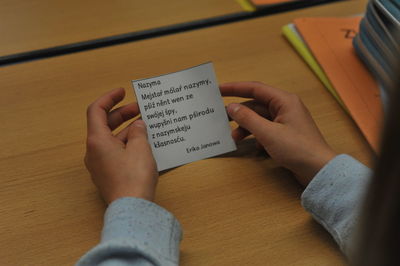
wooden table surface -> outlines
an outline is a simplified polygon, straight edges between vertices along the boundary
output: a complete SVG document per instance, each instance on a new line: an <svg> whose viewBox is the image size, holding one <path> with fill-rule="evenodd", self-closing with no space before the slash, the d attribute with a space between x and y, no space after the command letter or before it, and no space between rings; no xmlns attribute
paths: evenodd
<svg viewBox="0 0 400 266"><path fill-rule="evenodd" d="M5 67L0 72L1 93L0 102L1 132L0 145L0 216L0 265L70 265L99 241L105 207L90 179L82 161L85 149L85 107L99 95L112 88L121 86L127 88L128 98L125 103L134 99L129 80L175 71L210 60L214 62L219 81L258 80L298 94L305 102L330 145L339 153L349 153L369 166L372 152L354 123L340 107L281 35L280 27L297 17L308 16L340 16L363 12L366 1L347 1L298 11L117 46ZM168 171L160 177L156 202L176 215L184 229L184 238L181 245L181 265L343 265L344 260L333 240L302 208L299 200L302 190L288 171L278 167L272 160L255 151L250 140L242 144L235 153L196 162ZM229 97L225 102L238 101Z"/></svg>
<svg viewBox="0 0 400 266"><path fill-rule="evenodd" d="M243 11L239 4L232 0L203 0L199 1L159 0L115 0L111 1L103 0L60 0L56 1L48 0L31 1L17 0L5 0L0 5L0 31L1 35L0 44L0 56L40 49L120 34L142 30L217 16Z"/></svg>

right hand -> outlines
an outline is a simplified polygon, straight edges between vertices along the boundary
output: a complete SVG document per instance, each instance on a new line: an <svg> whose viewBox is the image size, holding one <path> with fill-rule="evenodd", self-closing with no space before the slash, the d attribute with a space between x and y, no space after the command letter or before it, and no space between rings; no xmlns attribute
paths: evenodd
<svg viewBox="0 0 400 266"><path fill-rule="evenodd" d="M92 177L93 182L98 188L104 200L109 204L116 199L124 197L135 197L153 201L155 193L158 177L158 172L151 148L147 139L146 126L142 120L137 120L126 127L116 135L111 132L120 126L124 122L133 118L139 114L139 108L137 103L132 103L113 109L113 107L125 97L125 93L124 89L120 88L108 92L96 100L88 107L87 114L87 123L88 127L87 138L87 148L85 158L85 164Z"/></svg>
<svg viewBox="0 0 400 266"><path fill-rule="evenodd" d="M326 142L318 129L309 112L298 96L269 86L258 82L233 82L220 85L221 94L224 96L232 96L250 98L254 99L243 104L235 103L229 104L227 108L228 114L239 126L231 133L236 143L251 133L256 139L263 147L270 156L279 164L293 172L300 183L306 186L324 165L337 155Z"/></svg>

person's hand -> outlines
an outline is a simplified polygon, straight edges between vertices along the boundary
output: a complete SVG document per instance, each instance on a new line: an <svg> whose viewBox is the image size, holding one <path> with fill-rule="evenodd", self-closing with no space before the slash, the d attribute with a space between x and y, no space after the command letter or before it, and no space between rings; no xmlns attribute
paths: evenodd
<svg viewBox="0 0 400 266"><path fill-rule="evenodd" d="M318 129L309 112L298 96L269 86L258 82L233 82L220 85L221 94L224 96L234 96L254 99L243 104L233 103L228 105L227 109L229 116L240 126L231 133L236 143L251 133L255 137L258 142L277 163L290 170L295 174L300 183L306 186L320 169L336 155L326 142Z"/></svg>
<svg viewBox="0 0 400 266"><path fill-rule="evenodd" d="M133 118L139 114L139 108L136 102L115 109L111 111L112 108L124 98L125 94L124 89L120 88L111 91L99 98L88 107L87 112L87 149L84 161L94 183L98 188L103 198L108 204L117 199L123 197L137 197L152 201L154 198L156 185L158 178L158 173L152 152L147 140L146 126L142 120L136 120L117 134L113 135L112 131L129 119Z"/></svg>

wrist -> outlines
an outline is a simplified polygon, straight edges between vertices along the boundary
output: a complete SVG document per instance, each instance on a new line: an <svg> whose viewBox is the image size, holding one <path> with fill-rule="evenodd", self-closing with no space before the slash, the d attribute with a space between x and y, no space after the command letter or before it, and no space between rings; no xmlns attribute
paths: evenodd
<svg viewBox="0 0 400 266"><path fill-rule="evenodd" d="M155 197L155 191L150 189L139 189L135 188L137 189L125 189L117 191L111 194L104 197L103 197L107 204L110 204L115 201L119 199L128 197L131 198L136 198L143 199L148 201L153 202Z"/></svg>
<svg viewBox="0 0 400 266"><path fill-rule="evenodd" d="M322 168L334 158L339 154L335 153L332 149L328 148L322 152L312 154L300 169L300 171L296 171L295 174L298 181L305 187L306 187Z"/></svg>

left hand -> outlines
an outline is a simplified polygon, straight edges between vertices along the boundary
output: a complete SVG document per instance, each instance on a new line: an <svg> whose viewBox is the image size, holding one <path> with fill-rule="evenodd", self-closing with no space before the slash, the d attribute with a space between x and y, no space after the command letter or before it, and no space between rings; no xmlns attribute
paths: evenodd
<svg viewBox="0 0 400 266"><path fill-rule="evenodd" d="M119 133L115 135L111 132L126 121L133 118L139 114L139 108L137 103L131 103L115 109L111 111L112 108L124 98L125 94L124 89L120 88L111 91L100 97L87 108L87 148L85 158L85 164L92 177L93 182L98 188L103 198L108 204L117 199L123 197L135 197L153 201L158 178L158 173L153 155L149 144L147 140L146 125L142 120L137 120L129 125Z"/></svg>
<svg viewBox="0 0 400 266"><path fill-rule="evenodd" d="M240 126L232 132L232 136L237 143L251 133L267 152L277 163L293 172L300 183L307 186L320 169L332 159L336 156L336 152L327 144L314 121L310 113L299 97L295 95L259 82L232 82L219 85L222 96L231 96L248 98L253 99L242 104L234 103L230 104L227 108L229 116Z"/></svg>

